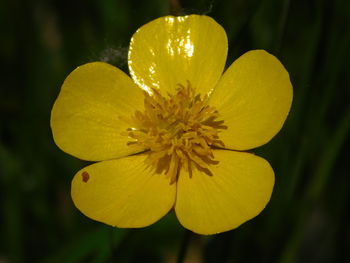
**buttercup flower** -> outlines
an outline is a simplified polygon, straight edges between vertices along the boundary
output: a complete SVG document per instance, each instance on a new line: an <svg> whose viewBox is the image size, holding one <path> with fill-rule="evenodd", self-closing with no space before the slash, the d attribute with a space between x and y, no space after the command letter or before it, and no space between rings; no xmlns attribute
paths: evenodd
<svg viewBox="0 0 350 263"><path fill-rule="evenodd" d="M233 229L257 215L263 210L270 198L274 183L274 173L268 162L262 158L246 151L267 143L281 128L288 114L292 99L292 86L287 72L277 58L263 50L253 50L242 55L223 73L228 47L227 38L224 29L208 16L191 15L177 17L169 16L156 19L138 29L131 39L128 62L131 78L114 66L100 62L89 63L79 67L67 77L52 110L51 125L55 142L64 151L80 159L98 162L84 168L76 174L73 180L71 193L75 205L84 214L93 219L113 226L129 228L145 227L155 222L174 208L178 219L184 227L200 234L213 234Z"/></svg>

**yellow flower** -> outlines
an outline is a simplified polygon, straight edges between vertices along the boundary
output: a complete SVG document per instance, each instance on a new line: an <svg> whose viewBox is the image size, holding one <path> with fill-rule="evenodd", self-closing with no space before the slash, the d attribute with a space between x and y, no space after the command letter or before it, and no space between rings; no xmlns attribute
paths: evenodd
<svg viewBox="0 0 350 263"><path fill-rule="evenodd" d="M274 172L267 161L251 153L243 152L265 144L280 130L288 114L292 100L292 88L287 71L274 56L262 50L249 51L239 58L223 73L228 47L227 38L224 29L208 16L191 15L177 17L169 16L156 19L138 29L131 39L128 61L131 78L117 68L102 62L89 63L79 67L67 77L52 110L51 125L55 142L62 150L81 159L98 162L84 168L76 174L72 182L72 198L77 208L88 217L113 226L129 228L145 227L155 222L173 209L183 227L201 234L212 234L230 230L259 214L263 210L270 198L274 183Z"/></svg>

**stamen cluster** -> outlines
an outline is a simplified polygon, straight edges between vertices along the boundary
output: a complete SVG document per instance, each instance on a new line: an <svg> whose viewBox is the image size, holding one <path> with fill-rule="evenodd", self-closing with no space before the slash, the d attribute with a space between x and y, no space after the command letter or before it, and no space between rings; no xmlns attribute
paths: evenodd
<svg viewBox="0 0 350 263"><path fill-rule="evenodd" d="M202 99L200 94L196 94L189 81L186 87L179 84L179 87L174 95L168 94L168 97L163 97L157 89L152 89L152 94L145 92L144 107L144 112L136 111L131 118L121 118L130 124L130 128L122 135L128 136L132 140L127 143L130 146L136 146L148 149L148 155L147 162L155 169L157 173L164 173L170 180L170 184L176 182L180 169L186 171L191 178L193 169L197 169L211 176L210 165L214 165L219 162L214 159L213 148L218 147L224 147L224 143L219 138L219 133L220 129L228 129L223 124L224 120L217 120L219 113L215 108L207 105L208 96L206 94Z"/></svg>

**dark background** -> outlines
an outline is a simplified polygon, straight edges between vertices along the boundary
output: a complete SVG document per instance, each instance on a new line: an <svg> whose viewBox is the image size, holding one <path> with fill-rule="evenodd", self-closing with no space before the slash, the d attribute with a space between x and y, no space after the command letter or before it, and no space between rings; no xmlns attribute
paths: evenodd
<svg viewBox="0 0 350 263"><path fill-rule="evenodd" d="M276 262L284 263L301 262L350 262L350 174L349 170L350 90L350 0L318 1L289 0L165 1L160 0L138 1L107 0L103 1L75 0L2 0L0 4L0 57L1 61L0 104L0 262L175 262L185 254L185 262ZM170 14L209 14L225 28L229 41L228 65L241 54L252 49L265 49L278 57L289 71L294 88L294 99L290 115L282 131L269 143L255 151L270 162L276 173L276 184L272 198L266 209L255 219L230 232L207 237L191 234L181 227L172 213L148 228L136 230L115 229L93 221L79 213L72 203L70 196L70 183L76 171L86 164L60 151L53 141L49 125L50 111L64 79L76 67L87 62L104 60L127 71L127 51L130 38L137 28L153 19Z"/></svg>

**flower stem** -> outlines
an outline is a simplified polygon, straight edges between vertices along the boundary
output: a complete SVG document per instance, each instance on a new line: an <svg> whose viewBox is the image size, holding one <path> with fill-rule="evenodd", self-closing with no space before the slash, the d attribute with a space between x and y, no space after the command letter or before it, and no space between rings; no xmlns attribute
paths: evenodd
<svg viewBox="0 0 350 263"><path fill-rule="evenodd" d="M279 21L278 33L276 38L274 50L276 55L280 52L280 50L282 43L283 38L287 20L290 6L290 0L284 0Z"/></svg>
<svg viewBox="0 0 350 263"><path fill-rule="evenodd" d="M169 11L171 15L178 15L179 11L180 10L182 9L181 2L180 0L169 0Z"/></svg>
<svg viewBox="0 0 350 263"><path fill-rule="evenodd" d="M182 241L179 251L177 259L177 263L183 263L186 257L186 256L190 242L191 237L192 233L192 232L186 229Z"/></svg>

